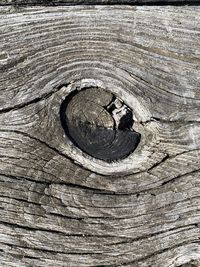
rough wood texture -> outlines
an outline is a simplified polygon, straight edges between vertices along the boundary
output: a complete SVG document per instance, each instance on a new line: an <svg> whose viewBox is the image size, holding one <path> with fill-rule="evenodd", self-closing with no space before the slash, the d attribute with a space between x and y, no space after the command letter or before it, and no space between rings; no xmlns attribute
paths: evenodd
<svg viewBox="0 0 200 267"><path fill-rule="evenodd" d="M127 4L131 5L140 4L196 4L200 3L200 0L0 0L0 5L72 5L91 4L91 5L95 4L106 5Z"/></svg>
<svg viewBox="0 0 200 267"><path fill-rule="evenodd" d="M67 266L107 266L172 267L195 263L197 267L200 259L200 213L199 209L200 201L200 74L200 7L98 7L84 7L24 8L5 7L0 8L0 132L0 265L21 267L26 266L48 267ZM66 144L66 137L60 123L59 109L66 93L62 86L72 84L76 81L86 82L91 78L93 83L101 81L104 86L118 90L127 101L134 101L137 121L142 133L141 143L133 154L141 160L136 167L132 161L132 173L117 175L102 175L92 170L92 164L83 166L72 158Z"/></svg>

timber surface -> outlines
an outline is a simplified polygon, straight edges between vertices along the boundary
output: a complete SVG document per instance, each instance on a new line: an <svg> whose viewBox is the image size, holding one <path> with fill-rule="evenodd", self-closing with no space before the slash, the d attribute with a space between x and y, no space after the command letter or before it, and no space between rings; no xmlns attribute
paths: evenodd
<svg viewBox="0 0 200 267"><path fill-rule="evenodd" d="M180 7L80 6L76 7L38 7L32 8L0 7L0 180L0 267L13 266L17 267L32 266L40 267L83 266L105 266L172 267L200 259L200 119L200 7ZM149 156L149 164L141 162L142 168L135 173L118 176L101 175L84 168L71 159L66 152L64 131L61 126L57 106L57 99L64 96L60 86L84 78L100 79L110 86L121 86L140 101L149 110L149 120L142 122L147 132L151 129L153 136L146 144L147 149L152 143L155 152ZM140 153L140 147L136 153Z"/></svg>
<svg viewBox="0 0 200 267"><path fill-rule="evenodd" d="M200 0L0 0L0 5L46 5L44 6L53 5L83 5L81 4L90 5L104 5L129 4L127 5L143 4L160 5L160 4L164 5L171 4L176 5L191 4L191 5L200 3Z"/></svg>

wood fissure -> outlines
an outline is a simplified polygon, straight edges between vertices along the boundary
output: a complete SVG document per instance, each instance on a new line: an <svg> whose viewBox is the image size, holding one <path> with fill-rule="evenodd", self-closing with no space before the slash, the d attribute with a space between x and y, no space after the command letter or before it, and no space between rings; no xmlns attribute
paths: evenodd
<svg viewBox="0 0 200 267"><path fill-rule="evenodd" d="M200 15L200 8L197 2L186 1L116 0L77 1L69 0L40 1L0 0L0 7L0 212L0 267L92 267L103 266L116 267L120 266L133 267L175 267L198 266L200 259L200 105ZM122 105L131 113L133 125L125 124L125 129L134 130L141 134L141 139L136 149L129 155L114 162L107 162L92 156L73 144L69 139L62 125L61 110L63 102L71 92L80 92L86 88L92 88L91 93L75 100L76 109L68 117L78 114L78 118L85 122L85 116L94 129L96 125L105 126L110 129L113 125L112 116L117 115L113 111ZM109 101L97 107L93 104L104 103L106 92L107 96L114 95L117 100L113 109L109 105L114 101ZM120 116L115 118L115 126L119 126ZM97 93L94 88L102 88ZM91 113L86 114L92 105Z"/></svg>

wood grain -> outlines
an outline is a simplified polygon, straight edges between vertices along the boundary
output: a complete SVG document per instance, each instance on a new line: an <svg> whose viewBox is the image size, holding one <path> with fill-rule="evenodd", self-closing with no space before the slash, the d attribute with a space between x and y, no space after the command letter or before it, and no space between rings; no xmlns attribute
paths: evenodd
<svg viewBox="0 0 200 267"><path fill-rule="evenodd" d="M200 259L200 207L200 95L199 91L200 79L200 28L199 7L141 6L137 7L125 6L75 6L73 7L0 7L0 15L0 195L0 265L21 267L26 266L48 267L63 266L114 266L164 267L187 266L182 264L194 264L198 266ZM115 90L126 101L134 106L137 127L141 133L141 143L133 154L136 161L131 158L124 162L116 162L109 166L102 163L96 163L82 154L83 160L77 151L77 159L69 148L66 136L60 121L60 106L66 95L68 86L81 86L89 83L100 84L109 90Z"/></svg>
<svg viewBox="0 0 200 267"><path fill-rule="evenodd" d="M43 5L47 6L56 5L84 5L82 4L89 5L116 5L127 4L131 5L144 4L160 4L171 4L176 5L191 4L199 4L199 0L0 0L0 5L13 5L17 6L24 5L24 6L29 5Z"/></svg>

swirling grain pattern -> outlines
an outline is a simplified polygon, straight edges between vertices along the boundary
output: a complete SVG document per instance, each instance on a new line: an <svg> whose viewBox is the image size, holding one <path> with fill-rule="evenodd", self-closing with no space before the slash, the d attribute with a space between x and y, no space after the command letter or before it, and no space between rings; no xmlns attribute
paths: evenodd
<svg viewBox="0 0 200 267"><path fill-rule="evenodd" d="M0 266L73 267L91 266L173 267L185 264L194 264L198 266L200 259L200 214L199 210L200 200L200 73L200 8L193 6L174 7L170 6L89 6L49 7L5 7L0 7L0 184ZM141 141L131 158L114 163L99 163L85 155L81 161L81 152L74 153L75 147L69 145L60 120L60 107L69 89L89 86L99 86L114 91L133 111L136 130L141 133Z"/></svg>

